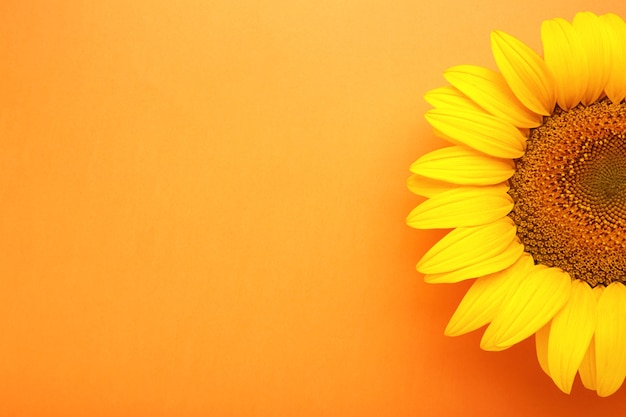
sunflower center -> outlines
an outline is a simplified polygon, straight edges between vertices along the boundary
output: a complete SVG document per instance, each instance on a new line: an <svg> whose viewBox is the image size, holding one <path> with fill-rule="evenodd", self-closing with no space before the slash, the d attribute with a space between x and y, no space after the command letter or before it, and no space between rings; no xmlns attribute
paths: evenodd
<svg viewBox="0 0 626 417"><path fill-rule="evenodd" d="M581 105L568 111L557 110L545 119L543 125L530 131L526 154L516 161L516 172L510 180L510 194L516 203L510 215L518 227L517 235L537 263L564 269L575 279L581 279L593 286L626 281L626 105L615 105L606 99L586 107Z"/></svg>

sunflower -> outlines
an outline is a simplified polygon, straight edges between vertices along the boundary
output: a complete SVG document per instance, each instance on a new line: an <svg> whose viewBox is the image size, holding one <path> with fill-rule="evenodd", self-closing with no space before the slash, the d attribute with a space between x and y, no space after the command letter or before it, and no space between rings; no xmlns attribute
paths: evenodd
<svg viewBox="0 0 626 417"><path fill-rule="evenodd" d="M559 18L541 23L543 58L519 40L499 30L491 33L491 46L498 71L471 65L460 65L443 72L448 85L426 93L425 100L434 107L424 115L436 134L453 145L425 154L412 164L408 186L413 192L427 198L408 215L407 224L417 229L453 229L423 255L416 268L428 283L452 283L475 278L444 331L446 335L457 336L486 326L480 346L487 351L504 350L534 334L539 365L563 392L570 393L577 372L584 386L603 397L616 393L626 377L626 102L626 23L614 14L597 15L587 12L577 14L571 23Z"/></svg>

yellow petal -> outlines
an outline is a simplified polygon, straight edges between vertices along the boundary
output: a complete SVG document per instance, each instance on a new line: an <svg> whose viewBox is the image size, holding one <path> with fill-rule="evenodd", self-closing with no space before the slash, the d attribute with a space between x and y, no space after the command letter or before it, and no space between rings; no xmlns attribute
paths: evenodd
<svg viewBox="0 0 626 417"><path fill-rule="evenodd" d="M613 103L620 103L626 96L626 62L626 25L620 17L614 14L611 13L599 16L609 33L607 38L609 54L612 58L608 80L605 89L606 94Z"/></svg>
<svg viewBox="0 0 626 417"><path fill-rule="evenodd" d="M535 336L536 354L541 368L547 375L551 377L551 376L548 364L548 348L550 328L551 322L549 322L536 332Z"/></svg>
<svg viewBox="0 0 626 417"><path fill-rule="evenodd" d="M428 122L448 140L455 144L470 147L491 156L502 158L518 158L524 154L526 139L515 126L492 115L467 110L447 109L442 108L429 110L425 115Z"/></svg>
<svg viewBox="0 0 626 417"><path fill-rule="evenodd" d="M410 168L411 172L430 178L449 182L461 185L490 185L504 182L514 174L514 165L511 159L497 159L468 148L457 146L453 146L439 149L424 155L412 164Z"/></svg>
<svg viewBox="0 0 626 417"><path fill-rule="evenodd" d="M595 335L592 339L579 368L579 374L584 387L591 390L596 390L597 386L596 358L595 351Z"/></svg>
<svg viewBox="0 0 626 417"><path fill-rule="evenodd" d="M596 390L597 386L595 344L595 337L592 337L587 351L584 356L579 368L579 373L582 383L587 389ZM603 292L604 288L603 286L595 286L592 291L596 304Z"/></svg>
<svg viewBox="0 0 626 417"><path fill-rule="evenodd" d="M491 37L492 50L497 65L511 89L520 101L529 109L537 114L550 115L554 109L555 101L555 86L553 77L543 60L526 45L512 36L500 31L493 31Z"/></svg>
<svg viewBox="0 0 626 417"><path fill-rule="evenodd" d="M420 175L414 174L408 178L407 183L409 190L418 195L430 198L442 193L442 192L450 190L457 187L457 186L448 182L438 180L424 177Z"/></svg>
<svg viewBox="0 0 626 417"><path fill-rule="evenodd" d="M524 247L516 237L508 246L499 253L490 257L476 261L470 265L452 271L425 275L424 280L428 283L453 283L472 278L481 277L505 269L514 263L524 253Z"/></svg>
<svg viewBox="0 0 626 417"><path fill-rule="evenodd" d="M569 300L553 319L550 330L548 349L548 360L550 373L556 385L564 392L569 394L577 371L588 348L595 329L597 312L596 301L591 288L585 282L574 279L571 283L571 294Z"/></svg>
<svg viewBox="0 0 626 417"><path fill-rule="evenodd" d="M516 236L516 226L510 218L505 217L500 220L486 225L470 227L460 227L450 232L432 247L417 264L417 271L426 274L434 274L451 271L465 267L489 258L503 252Z"/></svg>
<svg viewBox="0 0 626 417"><path fill-rule="evenodd" d="M595 337L597 384L597 394L602 397L611 395L620 388L626 375L626 286L621 283L615 282L608 285L598 301L597 310L597 323Z"/></svg>
<svg viewBox="0 0 626 417"><path fill-rule="evenodd" d="M513 93L503 76L499 73L486 68L470 65L461 65L449 69L444 72L445 79L488 112L518 127L530 128L539 126L542 122L542 117L526 108Z"/></svg>
<svg viewBox="0 0 626 417"><path fill-rule="evenodd" d="M450 320L445 330L446 336L457 336L477 329L490 322L494 317L502 302L506 297L508 293L514 290L521 280L521 277L528 273L533 265L532 258L526 253L518 259L514 264L502 271L486 276L477 279L469 289Z"/></svg>
<svg viewBox="0 0 626 417"><path fill-rule="evenodd" d="M578 105L585 95L589 75L587 59L582 43L571 24L563 19L558 18L551 20L544 21L541 28L541 34L544 50L544 58L546 64L554 76L556 88L556 97L558 105L564 110L568 110Z"/></svg>
<svg viewBox="0 0 626 417"><path fill-rule="evenodd" d="M451 86L445 86L430 91L424 96L425 100L435 108L444 108L464 110L479 112L484 112L484 110L477 104L457 89Z"/></svg>
<svg viewBox="0 0 626 417"><path fill-rule="evenodd" d="M497 186L471 187L460 187L441 193L422 203L411 212L407 219L407 224L412 227L420 229L442 229L466 226L477 226L487 224L502 218L510 212L513 206L513 202L505 186Z"/></svg>
<svg viewBox="0 0 626 417"><path fill-rule="evenodd" d="M577 13L573 21L573 26L574 30L581 42L584 54L587 56L587 63L589 73L587 81L587 87L582 100L583 104L588 105L594 102L600 98L608 81L611 69L612 61L609 48L610 43L608 30L599 17L589 12Z"/></svg>
<svg viewBox="0 0 626 417"><path fill-rule="evenodd" d="M535 266L527 276L523 277L517 289L506 298L491 324L486 330L481 341L481 348L488 350L500 349L512 346L530 336L551 320L554 316L563 306L569 298L571 286L571 278L568 274L557 268L552 268L541 266Z"/></svg>

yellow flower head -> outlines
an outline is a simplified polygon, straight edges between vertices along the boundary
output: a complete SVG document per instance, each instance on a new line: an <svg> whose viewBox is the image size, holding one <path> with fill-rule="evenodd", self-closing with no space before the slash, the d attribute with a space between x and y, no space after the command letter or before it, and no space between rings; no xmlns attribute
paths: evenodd
<svg viewBox="0 0 626 417"><path fill-rule="evenodd" d="M428 283L452 283L476 278L444 331L453 337L488 325L481 340L482 349L494 351L506 349L534 334L540 366L561 390L569 394L577 372L586 388L595 390L599 396L609 396L618 390L626 377L626 102L626 23L613 13L600 16L587 12L577 14L572 23L559 18L542 22L543 59L518 39L497 30L491 34L492 50L499 72L476 66L462 65L448 69L443 75L450 85L427 92L425 99L434 107L425 114L436 135L454 144L424 155L412 164L408 187L415 193L429 198L411 212L406 223L418 229L453 229L424 255L416 266Z"/></svg>

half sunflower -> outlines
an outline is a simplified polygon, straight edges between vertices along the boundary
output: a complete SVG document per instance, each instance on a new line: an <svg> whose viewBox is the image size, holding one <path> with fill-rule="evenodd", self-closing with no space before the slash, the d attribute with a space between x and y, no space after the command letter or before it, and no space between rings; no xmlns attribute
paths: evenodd
<svg viewBox="0 0 626 417"><path fill-rule="evenodd" d="M424 98L434 107L425 114L436 135L454 144L424 155L412 164L408 186L414 193L429 198L411 212L406 222L417 229L451 229L416 265L428 283L453 283L477 277L444 330L451 337L488 325L480 342L483 349L493 351L504 350L534 334L539 364L561 390L569 394L577 372L585 387L607 397L618 390L626 376L626 103L626 23L613 13L600 16L587 12L577 14L571 23L560 18L542 22L543 59L518 39L497 30L491 34L491 45L499 72L472 65L454 66L443 73L450 85L428 92Z"/></svg>

